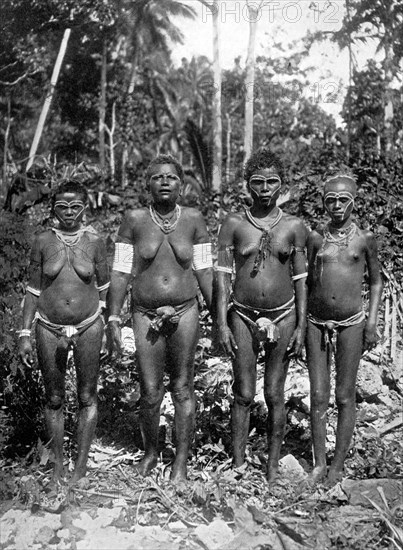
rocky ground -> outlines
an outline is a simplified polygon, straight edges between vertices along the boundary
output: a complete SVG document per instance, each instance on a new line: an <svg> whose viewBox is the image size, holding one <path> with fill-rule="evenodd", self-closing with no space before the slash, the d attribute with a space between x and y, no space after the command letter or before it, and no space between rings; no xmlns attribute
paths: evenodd
<svg viewBox="0 0 403 550"><path fill-rule="evenodd" d="M50 477L51 455L47 447L40 444L23 460L4 458L1 462L0 548L6 550L38 549L61 550L109 549L164 550L170 549L237 550L296 550L306 548L316 550L339 549L362 550L403 548L402 425L402 401L403 375L400 356L394 363L381 358L380 350L364 358L360 371L357 393L357 424L352 449L346 462L346 478L331 489L321 485L311 488L305 482L311 466L309 420L309 387L304 364L292 364L286 388L288 419L279 483L269 488L264 479L265 446L264 429L265 408L260 383L253 412L247 463L243 469L233 470L224 438L216 438L221 421L227 427L230 402L230 366L217 358L208 358L205 371L197 375L199 425L196 430L195 449L189 465L189 484L178 491L169 483L170 463L172 452L169 433L172 420L172 405L168 397L164 402L161 417L165 441L160 463L151 476L145 479L134 475L133 465L143 454L136 447L122 444L116 424L116 441L103 435L101 421L100 434L91 449L88 478L72 490L61 486L57 492L46 492ZM328 447L331 455L335 437L335 413L333 402L329 411ZM206 388L214 388L214 399L206 399ZM206 437L206 423L210 421L210 437ZM127 402L135 402L138 397L130 395Z"/></svg>

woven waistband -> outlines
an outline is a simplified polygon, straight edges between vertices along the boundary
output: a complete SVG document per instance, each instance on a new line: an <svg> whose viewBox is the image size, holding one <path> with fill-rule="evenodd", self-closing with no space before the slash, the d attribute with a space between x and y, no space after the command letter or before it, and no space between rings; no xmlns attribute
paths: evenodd
<svg viewBox="0 0 403 550"><path fill-rule="evenodd" d="M252 312L256 314L261 314L272 313L288 309L292 310L295 307L294 298L293 296L289 301L280 306L273 308L260 308L247 305L241 303L234 299L232 299L233 306L237 308L241 308L248 311Z"/></svg>
<svg viewBox="0 0 403 550"><path fill-rule="evenodd" d="M182 315L196 303L196 296L186 301L181 304L174 306L166 306L168 307L172 307L175 311L175 315ZM151 317L151 318L156 317L160 315L158 311L162 308L147 308L137 304L133 306L132 311L141 313Z"/></svg>
<svg viewBox="0 0 403 550"><path fill-rule="evenodd" d="M362 309L361 311L344 320L339 321L331 320L323 320L312 315L312 314L308 313L307 318L313 324L325 327L329 329L336 329L340 327L345 327L355 325L361 323L365 318L365 313Z"/></svg>

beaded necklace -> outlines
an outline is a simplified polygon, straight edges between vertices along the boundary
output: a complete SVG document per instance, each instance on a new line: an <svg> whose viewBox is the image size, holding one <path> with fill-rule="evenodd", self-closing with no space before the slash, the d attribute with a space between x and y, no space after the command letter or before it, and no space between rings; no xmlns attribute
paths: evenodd
<svg viewBox="0 0 403 550"><path fill-rule="evenodd" d="M330 231L330 223L325 227L323 232L324 238L322 245L322 249L327 242L333 243L341 249L347 248L348 244L352 239L355 233L357 228L356 224L353 222L346 228L340 229L336 229L336 233L332 234Z"/></svg>
<svg viewBox="0 0 403 550"><path fill-rule="evenodd" d="M62 242L65 248L69 269L71 268L71 264L69 250L70 248L74 255L72 248L76 246L80 241L85 232L96 233L96 232L92 226L85 226L80 228L73 233L66 233L54 227L50 228L55 234L56 238L61 242Z"/></svg>
<svg viewBox="0 0 403 550"><path fill-rule="evenodd" d="M277 215L274 220L270 223L268 227L262 225L255 219L251 213L248 207L245 211L246 217L251 224L262 232L262 234L260 238L258 251L255 258L254 263L252 270L252 275L256 275L264 265L265 260L269 251L269 255L271 251L271 243L273 235L272 230L280 221L283 215L283 211L279 207Z"/></svg>
<svg viewBox="0 0 403 550"><path fill-rule="evenodd" d="M154 223L166 234L170 233L175 230L180 218L181 214L181 207L176 204L173 215L169 218L165 218L160 215L151 204L149 208L151 218ZM175 218L174 222L172 220Z"/></svg>
<svg viewBox="0 0 403 550"><path fill-rule="evenodd" d="M330 233L330 223L327 224L323 230L323 239L321 247L316 256L314 263L316 268L318 258L319 256L321 264L320 271L320 280L322 280L324 260L323 253L328 243L336 246L340 250L345 250L353 238L356 232L357 228L356 224L353 221L347 228L339 229L335 229L335 234Z"/></svg>

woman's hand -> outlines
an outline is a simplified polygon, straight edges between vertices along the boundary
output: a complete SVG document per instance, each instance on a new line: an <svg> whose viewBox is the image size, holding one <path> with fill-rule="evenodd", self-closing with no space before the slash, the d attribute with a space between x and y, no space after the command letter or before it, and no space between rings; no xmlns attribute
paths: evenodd
<svg viewBox="0 0 403 550"><path fill-rule="evenodd" d="M305 335L305 330L301 327L297 326L295 329L287 347L287 351L289 355L294 355L297 357L302 357Z"/></svg>
<svg viewBox="0 0 403 550"><path fill-rule="evenodd" d="M233 359L235 356L235 352L238 348L234 337L232 332L226 323L225 325L218 325L218 342L221 347L227 355L229 355Z"/></svg>
<svg viewBox="0 0 403 550"><path fill-rule="evenodd" d="M371 324L367 323L364 330L364 338L363 347L364 351L373 349L377 344L378 340L378 338L376 332L376 326Z"/></svg>
<svg viewBox="0 0 403 550"><path fill-rule="evenodd" d="M121 354L123 350L123 346L121 336L121 329L118 321L109 321L107 327L107 345L110 356L116 348L118 354Z"/></svg>
<svg viewBox="0 0 403 550"><path fill-rule="evenodd" d="M31 342L29 336L22 336L19 340L19 357L22 362L26 367L30 367L33 362L33 350Z"/></svg>

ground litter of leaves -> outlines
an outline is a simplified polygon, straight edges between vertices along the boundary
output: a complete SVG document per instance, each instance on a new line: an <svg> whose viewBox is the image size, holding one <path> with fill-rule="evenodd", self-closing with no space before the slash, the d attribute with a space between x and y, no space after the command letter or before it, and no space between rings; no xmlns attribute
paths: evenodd
<svg viewBox="0 0 403 550"><path fill-rule="evenodd" d="M4 500L0 508L0 549L5 550L41 549L58 550L173 550L192 549L215 550L320 550L335 549L366 550L403 548L402 427L402 411L401 375L395 365L380 366L379 358L374 354L363 363L358 383L357 426L352 447L346 462L346 476L341 483L329 488L324 485L308 486L307 477L310 469L309 394L306 371L302 365L293 364L287 382L287 433L283 449L278 483L269 486L265 479L264 401L260 382L253 410L246 465L238 469L232 469L230 454L224 439L219 437L221 423L228 432L230 401L230 365L218 358L210 358L206 363L206 370L197 374L198 413L193 454L189 462L189 483L176 489L169 481L173 451L170 430L173 410L169 398L163 401L161 418L165 441L159 464L148 478L139 477L132 466L141 459L142 451L137 447L108 439L101 434L91 446L88 477L72 489L62 485L49 493L51 453L40 441L24 460L1 459L0 493ZM128 415L138 400L138 391L131 384L132 392L126 399L128 408L116 424L116 434L127 429L122 418ZM327 443L330 450L335 440L335 404L330 410ZM65 467L71 470L72 464L70 458ZM102 390L100 411L102 419ZM124 384L119 391L125 393Z"/></svg>

